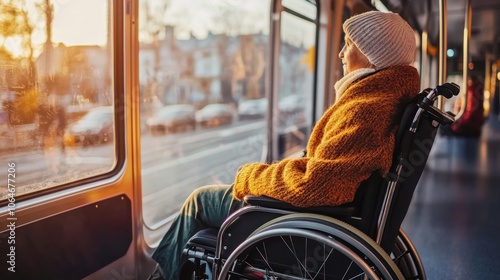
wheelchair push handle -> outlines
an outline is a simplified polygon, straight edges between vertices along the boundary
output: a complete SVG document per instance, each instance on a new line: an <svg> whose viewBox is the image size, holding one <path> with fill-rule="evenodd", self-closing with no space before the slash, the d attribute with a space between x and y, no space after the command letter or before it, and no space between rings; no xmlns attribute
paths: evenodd
<svg viewBox="0 0 500 280"><path fill-rule="evenodd" d="M428 94L422 100L418 105L420 108L415 116L415 117L410 128L411 131L415 132L419 122L421 116L424 111L429 113L433 119L443 125L448 125L454 122L454 116L441 110L433 105L434 101L439 97L437 96L443 96L448 99L459 94L460 86L455 83L451 82L442 84L431 90L427 90Z"/></svg>
<svg viewBox="0 0 500 280"><path fill-rule="evenodd" d="M442 85L436 87L436 91L438 96L441 95L448 99L454 96L458 95L458 94L460 91L460 86L452 82L450 83L446 83Z"/></svg>
<svg viewBox="0 0 500 280"><path fill-rule="evenodd" d="M427 95L422 102L426 104L427 105L432 105L436 99L440 96L443 96L448 99L459 94L460 90L460 86L455 83L451 82L452 83L444 83L429 91Z"/></svg>

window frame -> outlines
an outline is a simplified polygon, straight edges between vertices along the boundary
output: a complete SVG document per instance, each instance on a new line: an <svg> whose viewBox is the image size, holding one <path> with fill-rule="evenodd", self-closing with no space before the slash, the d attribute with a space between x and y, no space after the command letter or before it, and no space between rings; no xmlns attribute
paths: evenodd
<svg viewBox="0 0 500 280"><path fill-rule="evenodd" d="M108 13L108 31L113 33L107 38L112 38L111 46L113 66L111 80L113 92L114 136L114 164L110 171L73 181L65 182L59 185L26 193L16 194L16 203L20 203L37 198L37 201L45 197L53 199L53 194L61 192L61 195L65 195L66 191L80 191L102 186L108 182L116 180L116 177L122 172L126 159L126 145L125 122L126 107L125 102L125 57L124 53L125 35L124 31L125 25L125 5L123 1L117 0L109 0L107 9ZM6 199L0 201L0 207L6 207L9 202L7 196ZM15 162L15 159L10 161Z"/></svg>

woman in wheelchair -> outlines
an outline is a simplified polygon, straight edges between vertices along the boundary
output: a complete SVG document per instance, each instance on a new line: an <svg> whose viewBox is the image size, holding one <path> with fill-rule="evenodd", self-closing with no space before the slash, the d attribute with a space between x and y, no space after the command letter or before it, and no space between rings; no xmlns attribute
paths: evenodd
<svg viewBox="0 0 500 280"><path fill-rule="evenodd" d="M232 186L205 186L194 191L185 202L179 214L162 240L152 257L158 264L149 279L162 279L171 280L178 279L182 252L190 238L197 232L206 228L219 228L229 215L244 206L243 197L247 195L266 196L287 202L298 207L325 206L334 206L352 202L358 186L374 172L378 172L383 176L387 175L392 162L396 132L405 104L417 95L420 89L420 79L417 71L413 66L416 44L413 30L398 14L371 11L348 18L343 25L345 36L345 44L339 55L343 65L344 77L335 83L336 101L324 114L314 127L307 145L306 154L303 158L285 159L276 163L253 163L242 166L236 176Z"/></svg>

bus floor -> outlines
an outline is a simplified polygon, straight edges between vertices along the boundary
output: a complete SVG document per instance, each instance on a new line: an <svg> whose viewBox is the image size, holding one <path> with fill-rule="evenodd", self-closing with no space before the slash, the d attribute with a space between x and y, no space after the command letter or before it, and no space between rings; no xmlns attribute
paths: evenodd
<svg viewBox="0 0 500 280"><path fill-rule="evenodd" d="M428 279L499 279L500 271L500 215L497 207L500 206L500 122L495 118L491 118L484 124L481 136L477 138L438 136L431 152L427 166L419 182L402 228L409 235L421 257Z"/></svg>

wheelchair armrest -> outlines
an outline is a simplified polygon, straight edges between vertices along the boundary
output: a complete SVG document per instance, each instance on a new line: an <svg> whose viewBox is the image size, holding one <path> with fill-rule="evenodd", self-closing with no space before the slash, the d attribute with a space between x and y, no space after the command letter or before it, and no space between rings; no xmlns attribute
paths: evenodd
<svg viewBox="0 0 500 280"><path fill-rule="evenodd" d="M246 195L244 198L245 203L249 205L259 206L263 207L287 210L295 212L303 212L321 214L329 216L351 216L356 214L357 209L354 205L350 203L337 206L328 206L302 207L298 207L286 202L265 196Z"/></svg>
<svg viewBox="0 0 500 280"><path fill-rule="evenodd" d="M207 228L198 232L188 240L187 245L188 246L193 246L197 247L202 248L211 252L215 252L216 245L217 241L218 229L214 228Z"/></svg>

